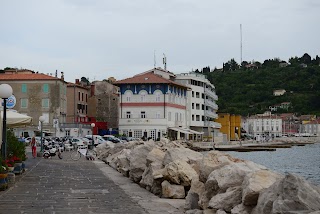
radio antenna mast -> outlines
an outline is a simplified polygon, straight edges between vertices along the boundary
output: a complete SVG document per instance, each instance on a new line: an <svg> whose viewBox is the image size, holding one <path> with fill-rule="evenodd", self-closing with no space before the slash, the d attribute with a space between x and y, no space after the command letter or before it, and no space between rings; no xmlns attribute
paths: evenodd
<svg viewBox="0 0 320 214"><path fill-rule="evenodd" d="M240 24L240 66L242 63L242 24Z"/></svg>
<svg viewBox="0 0 320 214"><path fill-rule="evenodd" d="M154 50L154 68L156 68L156 50Z"/></svg>
<svg viewBox="0 0 320 214"><path fill-rule="evenodd" d="M163 58L164 70L166 70L166 58L165 54L163 54Z"/></svg>

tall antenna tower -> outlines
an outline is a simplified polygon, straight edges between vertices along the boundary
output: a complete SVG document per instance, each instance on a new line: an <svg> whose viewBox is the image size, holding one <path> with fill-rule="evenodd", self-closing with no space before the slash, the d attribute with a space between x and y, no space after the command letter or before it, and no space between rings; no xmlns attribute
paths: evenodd
<svg viewBox="0 0 320 214"><path fill-rule="evenodd" d="M165 54L163 54L163 58L164 70L166 70L166 66L167 62L166 64L166 58Z"/></svg>
<svg viewBox="0 0 320 214"><path fill-rule="evenodd" d="M240 64L242 64L242 24L240 24Z"/></svg>
<svg viewBox="0 0 320 214"><path fill-rule="evenodd" d="M154 68L156 68L156 50L154 50Z"/></svg>

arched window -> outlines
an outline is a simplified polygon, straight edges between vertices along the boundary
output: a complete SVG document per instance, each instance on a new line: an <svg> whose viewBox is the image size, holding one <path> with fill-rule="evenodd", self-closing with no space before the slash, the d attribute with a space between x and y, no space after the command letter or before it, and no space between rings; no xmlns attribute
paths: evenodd
<svg viewBox="0 0 320 214"><path fill-rule="evenodd" d="M161 98L162 92L158 90L157 89L154 93L155 99L156 102L160 102L161 100Z"/></svg>
<svg viewBox="0 0 320 214"><path fill-rule="evenodd" d="M142 102L146 102L146 97L147 93L144 89L143 91L140 91L139 95L140 93L140 101Z"/></svg>
<svg viewBox="0 0 320 214"><path fill-rule="evenodd" d="M127 90L125 93L125 98L126 102L131 102L132 92L133 91Z"/></svg>

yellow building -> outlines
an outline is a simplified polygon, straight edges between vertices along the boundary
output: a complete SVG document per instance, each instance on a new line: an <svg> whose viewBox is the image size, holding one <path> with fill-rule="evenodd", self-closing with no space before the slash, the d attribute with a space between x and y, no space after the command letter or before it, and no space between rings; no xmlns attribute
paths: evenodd
<svg viewBox="0 0 320 214"><path fill-rule="evenodd" d="M240 138L241 134L241 116L239 115L231 115L228 113L220 113L219 112L218 117L215 121L221 124L221 127L220 132L227 135L227 137L228 141L232 141L237 140Z"/></svg>

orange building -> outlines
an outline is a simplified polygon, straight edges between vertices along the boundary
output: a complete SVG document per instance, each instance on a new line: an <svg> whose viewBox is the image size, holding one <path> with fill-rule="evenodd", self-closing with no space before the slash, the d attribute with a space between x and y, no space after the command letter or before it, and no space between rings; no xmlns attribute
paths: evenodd
<svg viewBox="0 0 320 214"><path fill-rule="evenodd" d="M227 137L228 141L232 141L237 140L240 138L241 134L241 116L239 115L231 115L228 113L220 113L219 112L218 117L215 121L221 124L221 127L220 132L227 135Z"/></svg>

